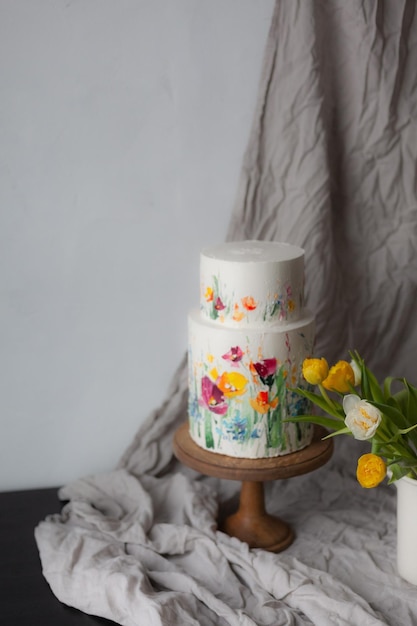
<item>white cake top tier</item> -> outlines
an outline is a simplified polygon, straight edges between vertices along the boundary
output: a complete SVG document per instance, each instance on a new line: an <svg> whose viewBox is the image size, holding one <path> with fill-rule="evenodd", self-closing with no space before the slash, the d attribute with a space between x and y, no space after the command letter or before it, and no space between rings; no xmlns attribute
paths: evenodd
<svg viewBox="0 0 417 626"><path fill-rule="evenodd" d="M293 245L279 242L244 241L242 242L230 242L203 249L200 256L200 310L203 317L219 324L231 327L256 327L263 325L279 324L296 321L301 317L304 304L304 249Z"/></svg>

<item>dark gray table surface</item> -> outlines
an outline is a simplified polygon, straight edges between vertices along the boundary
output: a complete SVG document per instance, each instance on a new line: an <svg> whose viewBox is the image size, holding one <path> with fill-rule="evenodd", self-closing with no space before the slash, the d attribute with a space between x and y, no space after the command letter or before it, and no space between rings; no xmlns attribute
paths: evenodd
<svg viewBox="0 0 417 626"><path fill-rule="evenodd" d="M42 573L39 555L34 536L34 530L37 524L49 514L59 512L61 508L57 495L58 488L41 489L0 493L0 623L9 626L86 626L96 624L114 624L114 622L101 618L89 616L75 609L63 605L53 594Z"/></svg>

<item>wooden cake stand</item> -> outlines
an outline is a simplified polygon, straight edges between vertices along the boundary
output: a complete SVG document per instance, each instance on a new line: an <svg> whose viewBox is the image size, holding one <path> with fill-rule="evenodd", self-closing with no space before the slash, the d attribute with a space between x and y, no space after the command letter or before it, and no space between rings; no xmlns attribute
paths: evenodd
<svg viewBox="0 0 417 626"><path fill-rule="evenodd" d="M333 439L321 439L328 433L322 428L315 425L312 443L302 450L282 456L260 459L250 459L231 457L200 448L190 437L188 421L179 427L174 436L173 448L176 458L185 465L203 474L225 479L242 481L238 511L226 518L221 530L245 542L252 548L261 548L273 552L279 552L287 548L293 541L295 536L289 525L277 517L270 515L266 512L264 498L264 481L288 478L310 472L325 464L333 454Z"/></svg>

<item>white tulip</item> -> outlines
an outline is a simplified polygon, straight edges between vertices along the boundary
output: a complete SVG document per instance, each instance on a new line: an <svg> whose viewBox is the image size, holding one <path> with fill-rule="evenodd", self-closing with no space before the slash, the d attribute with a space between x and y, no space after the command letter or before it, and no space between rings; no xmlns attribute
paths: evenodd
<svg viewBox="0 0 417 626"><path fill-rule="evenodd" d="M352 359L350 363L351 366L354 373L354 387L358 386L361 382L361 370L357 363Z"/></svg>
<svg viewBox="0 0 417 626"><path fill-rule="evenodd" d="M362 399L358 396L354 394L349 394L344 397L343 406L346 415L345 422L346 426L350 429L355 439L362 440L367 440L373 437L381 421L382 416L380 411L368 402Z"/></svg>

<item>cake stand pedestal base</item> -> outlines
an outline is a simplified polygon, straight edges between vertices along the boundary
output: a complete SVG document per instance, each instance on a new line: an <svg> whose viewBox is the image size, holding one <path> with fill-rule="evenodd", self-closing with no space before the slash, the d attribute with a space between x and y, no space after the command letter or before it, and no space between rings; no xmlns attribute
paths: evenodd
<svg viewBox="0 0 417 626"><path fill-rule="evenodd" d="M226 533L248 543L250 547L262 548L272 552L280 552L289 546L294 539L294 534L289 525L279 518L271 515L266 512L264 500L264 482L242 481L238 511L226 518L221 528Z"/></svg>
<svg viewBox="0 0 417 626"><path fill-rule="evenodd" d="M262 459L246 459L226 456L200 448L190 437L188 421L179 427L174 436L173 445L174 453L178 460L189 467L206 475L222 478L241 481L239 507L237 512L227 517L221 527L224 532L245 542L252 548L260 548L273 552L279 552L287 548L292 542L295 536L289 525L278 517L268 514L265 507L264 481L288 478L310 472L325 464L333 454L333 439L322 439L328 433L322 428L315 425L313 439L310 445L299 451L282 456Z"/></svg>

